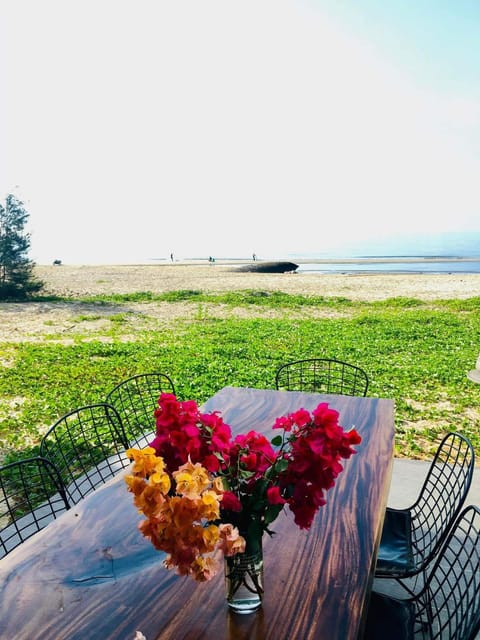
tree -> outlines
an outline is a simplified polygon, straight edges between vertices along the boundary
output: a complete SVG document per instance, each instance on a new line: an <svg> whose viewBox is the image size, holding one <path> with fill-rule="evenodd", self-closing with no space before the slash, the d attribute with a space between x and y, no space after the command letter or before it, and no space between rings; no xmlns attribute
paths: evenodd
<svg viewBox="0 0 480 640"><path fill-rule="evenodd" d="M30 247L30 235L23 230L28 219L29 215L21 201L10 194L6 196L5 206L0 203L0 300L13 299L25 299L31 294L38 291L43 287L43 283L35 278L33 274L34 263L28 257L28 251Z"/></svg>

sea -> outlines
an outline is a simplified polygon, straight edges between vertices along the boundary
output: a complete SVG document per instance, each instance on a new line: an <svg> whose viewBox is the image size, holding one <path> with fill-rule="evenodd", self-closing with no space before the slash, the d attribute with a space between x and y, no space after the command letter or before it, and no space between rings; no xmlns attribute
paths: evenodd
<svg viewBox="0 0 480 640"><path fill-rule="evenodd" d="M480 230L467 232L454 232L387 236L380 239L359 241L339 246L335 249L320 247L315 251L287 251L280 254L270 251L247 256L216 255L214 260L208 259L213 265L229 262L241 265L252 260L253 255L260 261L292 262L297 265L296 273L327 274L337 273L344 274L407 273L414 274L480 274ZM203 263L207 260L206 256L186 257L175 257L175 261L183 260ZM167 257L149 258L148 263L159 261L170 262L171 258Z"/></svg>
<svg viewBox="0 0 480 640"><path fill-rule="evenodd" d="M391 236L378 241L365 241L342 247L337 252L321 251L313 253L290 253L287 259L298 265L297 273L342 273L346 274L365 273L409 273L448 274L470 274L480 273L480 232L472 231L468 232L455 232L420 235Z"/></svg>
<svg viewBox="0 0 480 640"><path fill-rule="evenodd" d="M373 259L367 256L346 262L339 260L338 262L334 259L328 262L298 262L297 273L322 273L326 274L333 273L349 274L362 273L393 273L432 274L469 274L480 273L480 259L463 260L459 259L445 260L426 259L422 257L413 257L396 261L394 257L390 256L383 261L377 258Z"/></svg>

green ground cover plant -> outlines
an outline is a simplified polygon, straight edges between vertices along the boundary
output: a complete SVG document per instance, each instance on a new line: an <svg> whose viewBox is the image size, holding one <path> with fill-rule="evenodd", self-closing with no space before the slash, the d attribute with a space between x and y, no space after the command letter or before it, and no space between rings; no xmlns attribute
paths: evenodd
<svg viewBox="0 0 480 640"><path fill-rule="evenodd" d="M480 351L480 298L428 302L398 298L380 302L359 303L340 298L333 299L252 291L217 294L183 291L157 296L137 294L133 301L166 304L186 302L190 311L183 317L161 322L144 310L141 317L124 309L131 296L104 296L82 300L96 306L98 313L83 314L78 312L78 298L72 306L72 316L78 326L74 337L66 341L64 332L52 333L38 341L0 342L0 461L6 462L37 453L40 437L58 417L77 407L102 400L115 384L126 377L147 371L163 371L173 378L180 399L194 399L201 403L225 385L273 388L277 368L288 361L312 356L331 357L357 364L366 370L370 379L369 395L395 400L396 431L396 455L414 458L430 458L443 434L452 430L461 431L471 439L480 458L480 386L469 381L465 374L474 364ZM105 304L109 305L108 323L92 330L92 316L96 321ZM232 310L224 317L216 317L212 310L217 305L228 305ZM330 310L332 315L302 316L301 310ZM249 308L250 317L238 318L237 309ZM264 308L271 308L272 317L255 317ZM118 304L118 319L111 311L111 304Z"/></svg>

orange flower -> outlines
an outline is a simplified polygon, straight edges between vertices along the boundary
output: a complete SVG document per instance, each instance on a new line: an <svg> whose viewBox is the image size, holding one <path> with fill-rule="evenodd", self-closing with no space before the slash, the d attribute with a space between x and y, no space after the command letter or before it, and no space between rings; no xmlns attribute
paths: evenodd
<svg viewBox="0 0 480 640"><path fill-rule="evenodd" d="M156 515L160 511L161 507L165 502L165 496L153 486L147 484L144 490L141 494L134 496L134 505L147 517L151 517Z"/></svg>
<svg viewBox="0 0 480 640"><path fill-rule="evenodd" d="M164 467L164 462L162 458L155 455L155 450L151 447L147 447L143 449L136 449L132 448L127 450L126 454L128 458L134 461L133 468L133 475L134 475L146 478L155 471L162 471Z"/></svg>
<svg viewBox="0 0 480 640"><path fill-rule="evenodd" d="M166 496L169 492L171 487L171 482L170 478L168 474L162 470L156 470L149 478L149 485L153 487L160 492Z"/></svg>
<svg viewBox="0 0 480 640"><path fill-rule="evenodd" d="M191 568L192 570L192 575L195 580L202 582L210 580L212 577L218 573L218 563L215 559L210 556L198 556L194 561Z"/></svg>
<svg viewBox="0 0 480 640"><path fill-rule="evenodd" d="M199 504L199 509L200 517L209 521L219 519L220 515L220 509L219 496L214 492L210 490L205 490L201 497L201 501Z"/></svg>
<svg viewBox="0 0 480 640"><path fill-rule="evenodd" d="M199 463L194 464L190 461L179 467L178 470L172 474L176 484L176 492L181 495L193 499L199 498L201 493L209 487L211 483L210 477L206 469Z"/></svg>
<svg viewBox="0 0 480 640"><path fill-rule="evenodd" d="M128 487L128 490L136 496L141 494L144 490L146 486L146 481L142 478L132 475L128 475L124 477Z"/></svg>
<svg viewBox="0 0 480 640"><path fill-rule="evenodd" d="M229 557L244 552L246 543L244 538L239 533L238 528L229 523L219 524L220 543L219 547L223 552L225 556Z"/></svg>
<svg viewBox="0 0 480 640"><path fill-rule="evenodd" d="M170 476L165 467L163 459L154 455L154 450L148 447L143 450L130 449L128 453L133 462L133 474L125 477L128 488L134 495L134 503L146 519L140 523L139 529L144 536L149 539L155 548L168 554L164 563L167 568L176 568L178 575L190 575L199 581L207 581L218 572L218 564L211 556L219 548L224 549L227 555L233 555L244 550L246 542L238 535L238 530L230 525L218 525L212 523L220 519L220 505L224 492L222 478L212 478L208 470L199 463L194 464L189 460ZM171 495L173 487L176 495Z"/></svg>
<svg viewBox="0 0 480 640"><path fill-rule="evenodd" d="M220 538L219 527L215 525L210 525L207 527L201 527L201 533L204 545L206 552L210 552L214 550Z"/></svg>

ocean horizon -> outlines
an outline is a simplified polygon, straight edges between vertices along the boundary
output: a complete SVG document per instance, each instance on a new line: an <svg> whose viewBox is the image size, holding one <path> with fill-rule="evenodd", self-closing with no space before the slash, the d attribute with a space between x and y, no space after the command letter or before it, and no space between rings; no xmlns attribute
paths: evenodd
<svg viewBox="0 0 480 640"><path fill-rule="evenodd" d="M379 240L366 240L341 247L337 250L312 253L292 253L288 257L292 262L299 261L298 272L329 273L480 273L480 232L473 231L390 236Z"/></svg>
<svg viewBox="0 0 480 640"><path fill-rule="evenodd" d="M437 260L429 258L408 259L397 262L393 256L383 260L377 258L373 259L365 257L346 262L333 260L326 262L300 262L296 273L336 273L349 274L368 273L372 274L379 273L444 274L473 274L480 273L480 259L445 259Z"/></svg>
<svg viewBox="0 0 480 640"><path fill-rule="evenodd" d="M279 250L273 246L267 250L249 253L243 250L236 253L223 251L220 240L218 246L213 247L210 255L194 255L180 252L172 254L174 263L191 262L205 263L210 261L216 264L228 262L239 263L252 261L255 257L259 261L289 261L298 264L297 272L308 273L480 273L480 230L479 231L457 232L389 236L379 239L344 243L336 247L320 247L316 251L289 250ZM90 254L87 260L79 254L67 256L54 256L61 259L62 264L79 265L151 265L161 263L172 264L171 253L155 256L142 256L133 248L128 254L117 252L110 254L104 251L100 257ZM33 256L34 263L41 265L52 264L53 259L40 261ZM213 248L219 248L219 253L215 253Z"/></svg>

